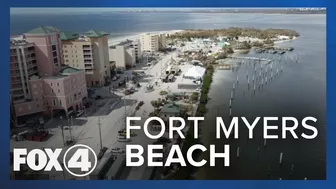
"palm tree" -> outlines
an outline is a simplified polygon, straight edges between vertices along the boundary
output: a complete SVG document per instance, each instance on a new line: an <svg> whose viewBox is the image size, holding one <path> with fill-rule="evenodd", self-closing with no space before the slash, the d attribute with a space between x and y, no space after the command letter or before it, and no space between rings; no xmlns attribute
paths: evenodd
<svg viewBox="0 0 336 189"><path fill-rule="evenodd" d="M153 101L152 99L151 104L154 108L154 110L155 110L160 107L160 105L158 101L154 100Z"/></svg>
<svg viewBox="0 0 336 189"><path fill-rule="evenodd" d="M164 97L169 93L167 91L160 91L160 96Z"/></svg>

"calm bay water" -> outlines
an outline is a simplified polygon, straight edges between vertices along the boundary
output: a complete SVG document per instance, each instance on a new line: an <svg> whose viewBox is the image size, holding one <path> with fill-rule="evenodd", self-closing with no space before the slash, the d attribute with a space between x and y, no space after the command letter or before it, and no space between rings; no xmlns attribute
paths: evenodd
<svg viewBox="0 0 336 189"><path fill-rule="evenodd" d="M216 144L219 152L224 144L230 144L231 150L231 164L230 168L223 168L223 161L217 161L218 165L214 168L206 167L198 170L197 177L201 179L274 179L302 179L306 177L310 179L326 179L326 173L326 87L326 15L291 15L237 14L208 14L186 13L169 14L165 13L105 13L47 14L11 14L11 34L19 34L39 26L52 25L64 31L84 32L91 29L101 30L112 33L112 37L120 37L148 31L156 31L186 29L237 27L273 28L284 28L297 30L301 34L300 38L292 42L280 45L295 47L294 51L285 56L291 57L299 55L299 64L294 64L284 58L280 63L272 65L274 70L283 66L283 72L265 85L259 90L258 86L254 95L248 94L246 75L247 71L251 80L255 69L253 64L242 64L237 72L219 70L215 72L212 86L209 95L211 99L207 106L209 110L206 116L206 120L202 132L204 144ZM242 124L239 131L240 140L227 141L223 139L215 140L215 124L214 117L221 116L228 122L230 96L232 89L232 85L236 80L238 74L239 83L236 89L232 110L232 116L244 116L249 118L271 116L292 116L297 117L299 121L305 116L315 116L318 120L317 126L319 134L314 140L295 140L290 138L285 140L269 140L265 149L261 140L262 127L259 123L254 130L255 139L247 141L247 131ZM283 165L279 166L279 155L283 151ZM240 158L236 159L236 150L239 145L240 151ZM299 136L303 132L308 132L299 127L297 133ZM271 169L271 174L269 178L267 174L269 165ZM292 176L290 170L293 163L294 169ZM258 155L257 150L259 145L260 150ZM281 122L276 124L281 126Z"/></svg>

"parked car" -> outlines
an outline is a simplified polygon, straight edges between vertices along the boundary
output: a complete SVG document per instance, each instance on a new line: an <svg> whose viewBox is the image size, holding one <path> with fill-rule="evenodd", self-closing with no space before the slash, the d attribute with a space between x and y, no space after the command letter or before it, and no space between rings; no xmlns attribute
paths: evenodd
<svg viewBox="0 0 336 189"><path fill-rule="evenodd" d="M97 100L102 99L104 98L100 95L97 95L95 98Z"/></svg>
<svg viewBox="0 0 336 189"><path fill-rule="evenodd" d="M78 117L79 117L85 112L83 110L79 110L76 115Z"/></svg>
<svg viewBox="0 0 336 189"><path fill-rule="evenodd" d="M113 153L117 153L121 154L125 153L125 151L119 148L115 147L116 148L112 148L110 152Z"/></svg>
<svg viewBox="0 0 336 189"><path fill-rule="evenodd" d="M138 106L142 106L144 103L144 101L140 101L138 104Z"/></svg>
<svg viewBox="0 0 336 189"><path fill-rule="evenodd" d="M100 151L97 157L99 161L102 157L103 157L108 148L107 147L103 147Z"/></svg>

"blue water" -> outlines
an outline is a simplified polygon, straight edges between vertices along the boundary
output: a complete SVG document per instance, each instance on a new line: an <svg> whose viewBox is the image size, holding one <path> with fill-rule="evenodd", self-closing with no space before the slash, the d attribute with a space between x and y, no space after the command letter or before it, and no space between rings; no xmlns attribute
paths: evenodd
<svg viewBox="0 0 336 189"><path fill-rule="evenodd" d="M113 12L93 13L86 13L38 14L11 14L11 34L20 34L36 27L48 25L56 27L64 31L83 32L92 29L102 30L111 33L111 38L136 34L141 32L186 29L197 29L235 27L284 28L297 30L302 36L298 39L290 43L281 45L294 47L295 51L287 56L299 55L299 64L293 64L283 60L283 73L260 90L254 96L242 95L247 89L247 84L243 79L248 69L251 74L254 69L244 65L236 72L220 70L215 72L213 85L209 94L211 99L207 106L209 110L206 116L206 123L202 129L203 141L206 145L214 142L218 147L227 143L231 144L231 165L228 169L221 166L222 162L214 168L207 167L198 170L197 179L280 179L302 179L306 177L310 179L326 179L326 124L325 120L326 114L326 15L302 15L226 14L170 13L117 13ZM222 116L225 120L228 116L228 105L232 88L232 84L236 79L237 75L241 78L233 106L233 115L250 117L263 116L295 116L300 119L306 116L313 116L319 119L316 126L319 131L318 137L313 140L296 140L292 139L268 141L267 148L262 147L264 142L258 137L249 141L243 138L247 135L246 130L240 130L241 139L235 141L215 140L214 116ZM278 160L280 152L284 152L284 160L282 166L278 165ZM262 132L261 125L256 125L255 136L261 136ZM240 160L235 158L236 149L239 145L241 151ZM267 176L268 166L271 166L271 176ZM293 173L289 175L292 163L295 167ZM257 151L258 146L261 148L258 156Z"/></svg>

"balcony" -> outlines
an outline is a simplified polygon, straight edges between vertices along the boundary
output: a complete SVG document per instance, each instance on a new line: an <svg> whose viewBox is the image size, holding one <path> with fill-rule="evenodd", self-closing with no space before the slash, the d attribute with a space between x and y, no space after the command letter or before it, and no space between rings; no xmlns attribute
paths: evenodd
<svg viewBox="0 0 336 189"><path fill-rule="evenodd" d="M19 77L20 77L20 72L12 72L11 70L10 75L12 77L16 77L14 78Z"/></svg>
<svg viewBox="0 0 336 189"><path fill-rule="evenodd" d="M94 73L94 69L92 69L88 68L88 70L86 67L85 72L87 74L93 74Z"/></svg>
<svg viewBox="0 0 336 189"><path fill-rule="evenodd" d="M21 84L22 83L21 79L12 79L11 77L10 82L12 84ZM14 78L15 78L15 77L14 76Z"/></svg>
<svg viewBox="0 0 336 189"><path fill-rule="evenodd" d="M88 50L83 50L83 55L87 55L91 56L92 55L92 51Z"/></svg>
<svg viewBox="0 0 336 189"><path fill-rule="evenodd" d="M84 64L85 68L86 69L93 69L94 65L91 63L86 63Z"/></svg>
<svg viewBox="0 0 336 189"><path fill-rule="evenodd" d="M23 96L24 96L24 92L22 89L20 90L11 91L10 95L14 97Z"/></svg>
<svg viewBox="0 0 336 189"><path fill-rule="evenodd" d="M11 89L20 89L18 88L22 89L22 84L21 83L19 84L12 84L11 82L11 87L10 85Z"/></svg>
<svg viewBox="0 0 336 189"><path fill-rule="evenodd" d="M35 50L28 50L27 49L26 54L31 54L35 53Z"/></svg>
<svg viewBox="0 0 336 189"><path fill-rule="evenodd" d="M90 45L83 45L83 50L91 50L92 49Z"/></svg>
<svg viewBox="0 0 336 189"><path fill-rule="evenodd" d="M26 61L31 61L35 60L35 57L29 56L27 56L26 59Z"/></svg>
<svg viewBox="0 0 336 189"><path fill-rule="evenodd" d="M22 87L17 87L15 88L11 87L10 90L10 92L18 91L22 90Z"/></svg>
<svg viewBox="0 0 336 189"><path fill-rule="evenodd" d="M10 63L18 63L18 61L17 57L10 57Z"/></svg>
<svg viewBox="0 0 336 189"><path fill-rule="evenodd" d="M92 60L94 58L90 55L84 55L83 58L85 59Z"/></svg>
<svg viewBox="0 0 336 189"><path fill-rule="evenodd" d="M27 62L27 66L28 70L30 68L35 68L35 66L37 70L37 64L35 63L30 63L32 62L28 63Z"/></svg>
<svg viewBox="0 0 336 189"><path fill-rule="evenodd" d="M36 69L28 69L28 75L32 75L38 73L38 70Z"/></svg>

